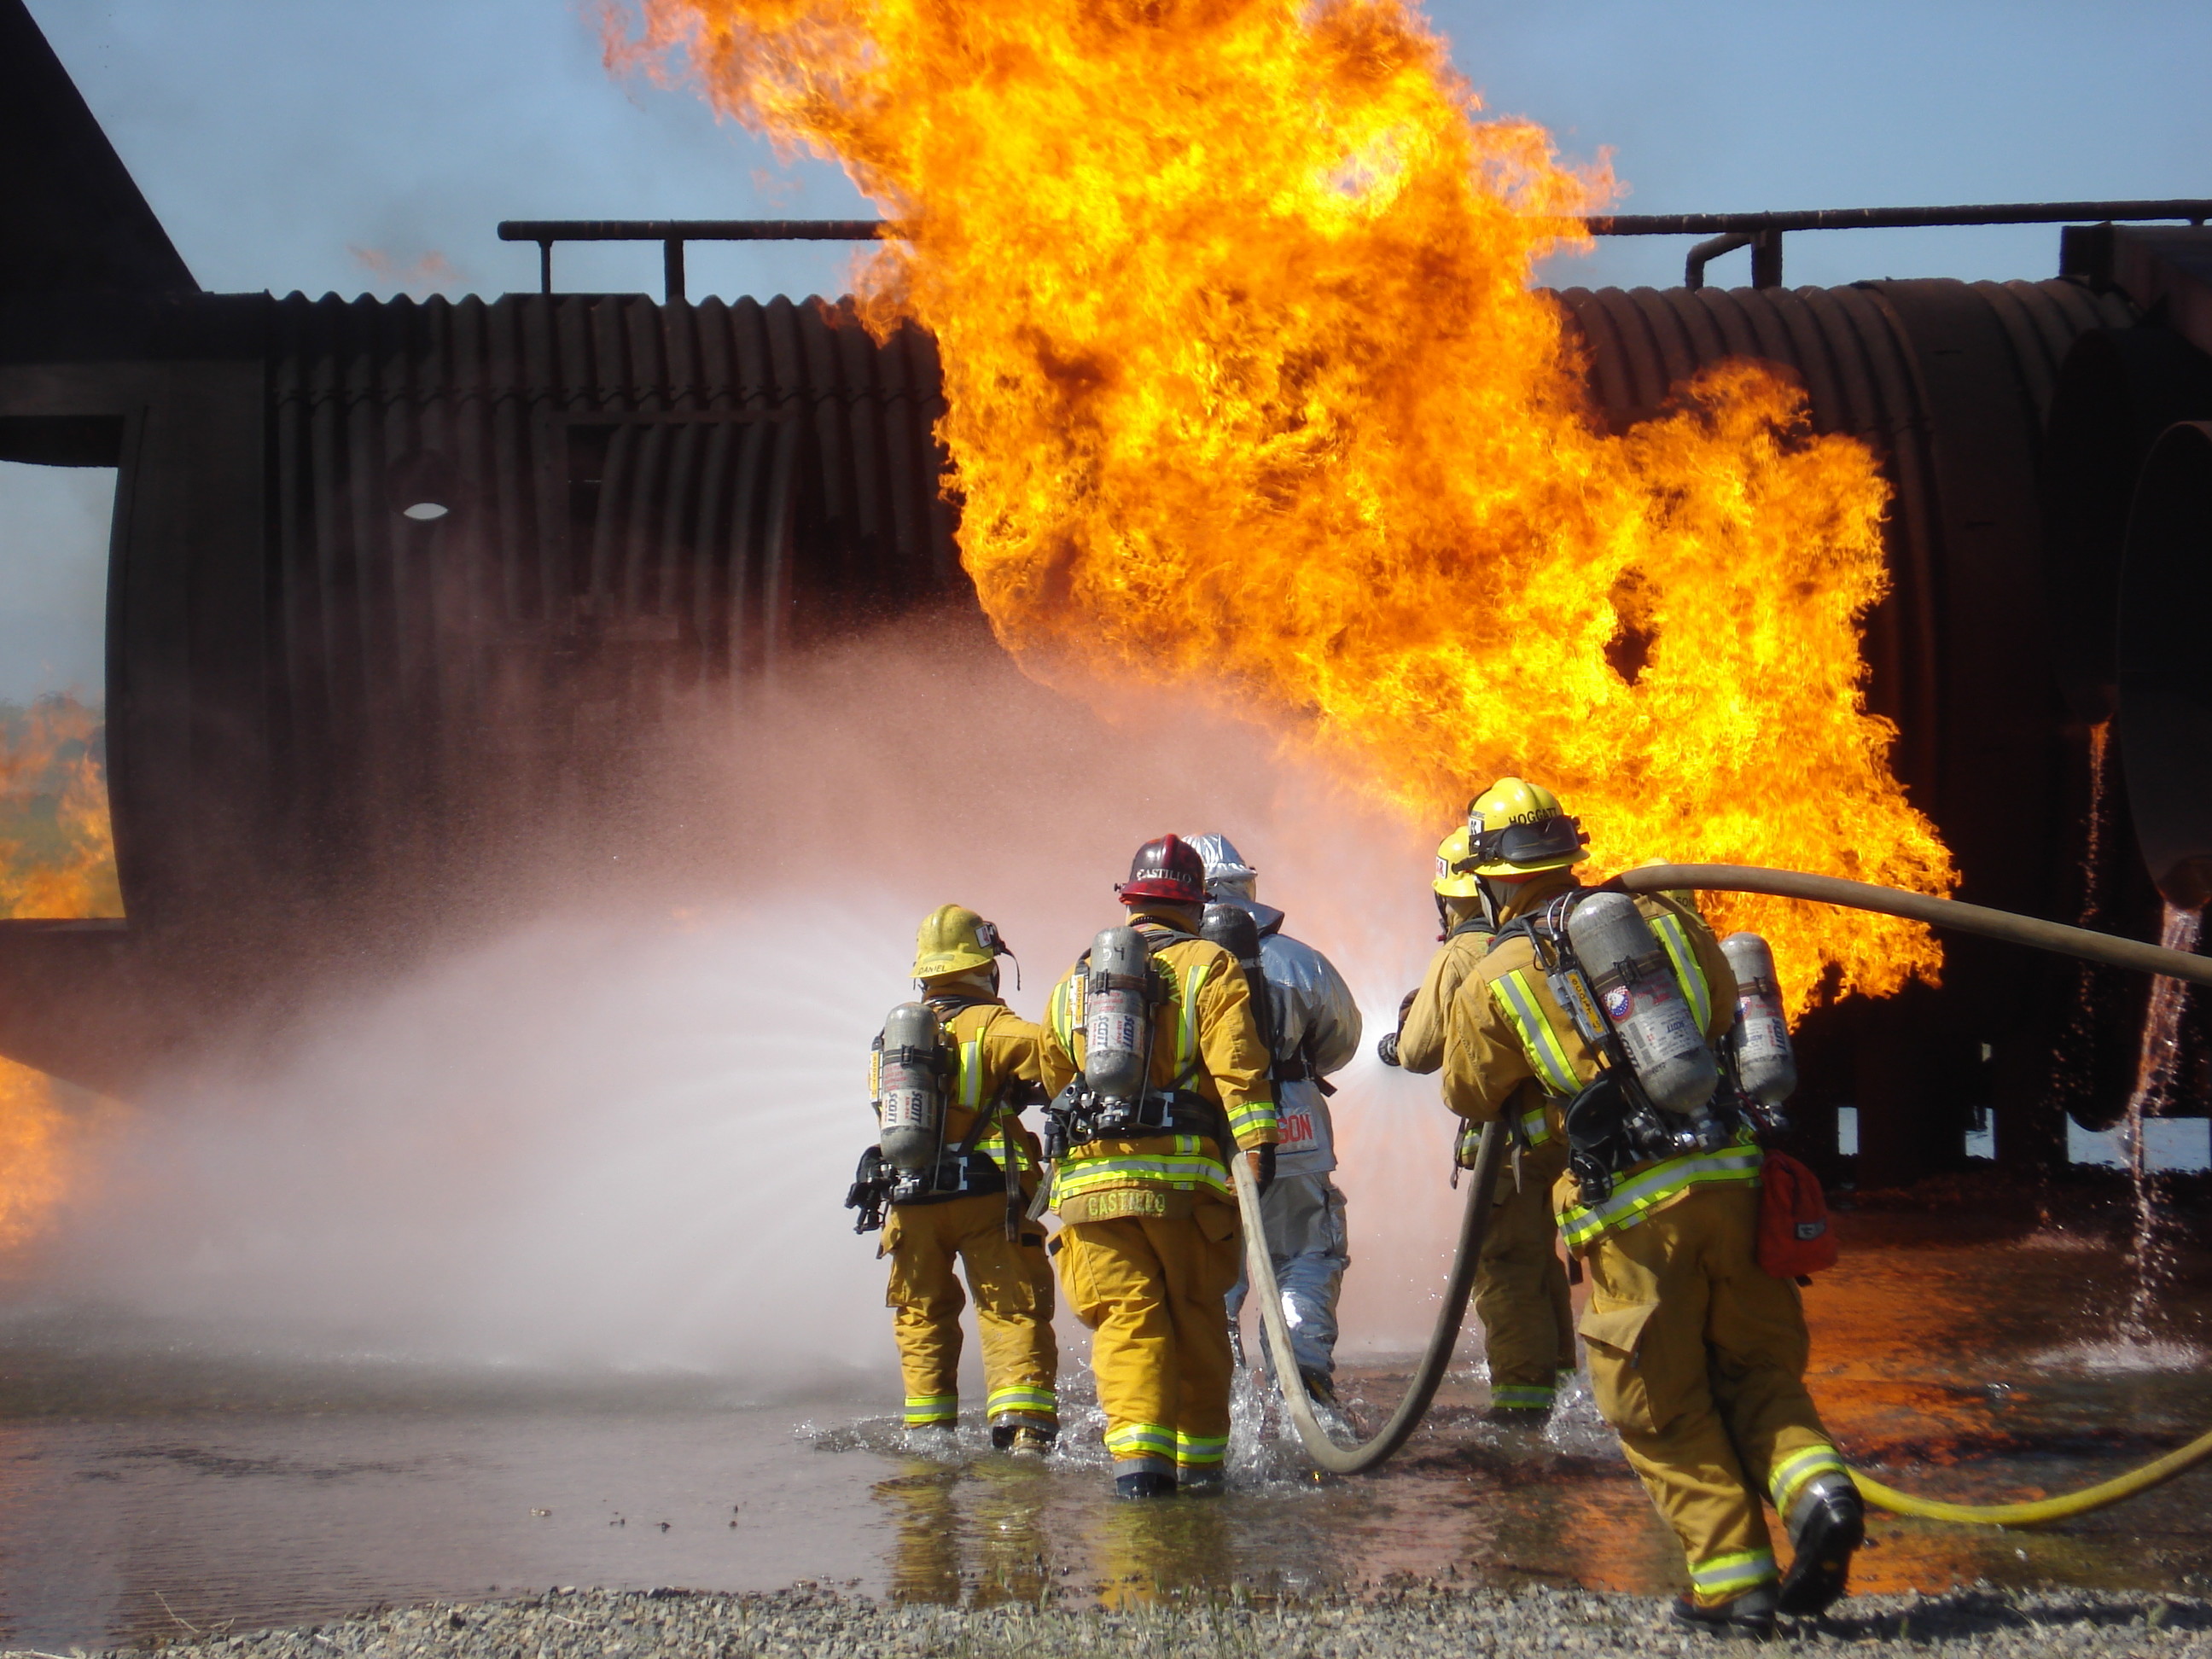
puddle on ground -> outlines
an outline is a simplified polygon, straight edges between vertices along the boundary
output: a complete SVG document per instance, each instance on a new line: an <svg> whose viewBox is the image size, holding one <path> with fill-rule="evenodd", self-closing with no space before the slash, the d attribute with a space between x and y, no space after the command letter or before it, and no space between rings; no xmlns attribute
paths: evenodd
<svg viewBox="0 0 2212 1659"><path fill-rule="evenodd" d="M712 1379L617 1378L584 1382L493 1372L429 1372L376 1359L317 1365L206 1352L164 1333L94 1328L78 1317L15 1316L0 1351L0 1640L44 1651L326 1617L386 1601L532 1592L555 1584L751 1589L812 1580L930 1602L1124 1599L1185 1588L1316 1595L1402 1583L1565 1583L1653 1594L1679 1583L1680 1558L1579 1388L1542 1433L1483 1425L1480 1367L1454 1374L1426 1427L1381 1476L1316 1480L1249 1388L1241 1399L1231 1490L1219 1499L1116 1505L1079 1370L1066 1453L1040 1466L993 1454L973 1426L946 1459L914 1455L881 1398L744 1399ZM1812 1387L1849 1453L1898 1486L1969 1502L2040 1495L2105 1477L2212 1425L2206 1264L2186 1261L2161 1329L2133 1344L2110 1336L2127 1286L2120 1254L2094 1241L2048 1231L2008 1241L1972 1222L1922 1216L1847 1217L1844 1263L1806 1293L1815 1339ZM2003 1532L1878 1517L1856 1581L1862 1589L1936 1589L1969 1581L2166 1588L2212 1571L2211 1470L2051 1531ZM1346 1394L1371 1422L1396 1398L1404 1364L1348 1367Z"/></svg>

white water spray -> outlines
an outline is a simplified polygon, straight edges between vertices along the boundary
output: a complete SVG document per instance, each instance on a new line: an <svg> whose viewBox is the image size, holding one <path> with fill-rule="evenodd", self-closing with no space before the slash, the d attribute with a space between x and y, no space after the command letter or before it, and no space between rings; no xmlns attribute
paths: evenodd
<svg viewBox="0 0 2212 1659"><path fill-rule="evenodd" d="M1264 736L1177 708L1106 720L1022 678L1000 658L935 656L878 640L791 666L730 769L726 873L662 894L569 896L501 940L437 957L404 981L325 1008L281 1059L216 1057L152 1089L82 1182L52 1237L14 1277L14 1305L102 1306L170 1341L482 1366L700 1373L788 1395L889 1375L892 1355L881 1264L839 1204L870 1127L862 1091L867 1041L907 988L914 927L936 905L958 901L994 917L1022 954L1025 986L1009 1000L1034 1018L1051 982L1105 920L1132 848L1163 830L1226 831L1261 867L1261 893L1343 968L1378 1031L1431 949L1425 837L1269 754ZM1401 1079L1371 1060L1371 1034L1335 1103L1354 1239L1345 1347L1404 1349L1425 1332L1450 1240L1449 1121L1430 1079Z"/></svg>

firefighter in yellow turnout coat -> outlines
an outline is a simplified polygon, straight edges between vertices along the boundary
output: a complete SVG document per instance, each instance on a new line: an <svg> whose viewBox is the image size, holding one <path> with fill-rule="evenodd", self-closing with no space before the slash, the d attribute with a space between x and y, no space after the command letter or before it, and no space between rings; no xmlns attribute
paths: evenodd
<svg viewBox="0 0 2212 1659"><path fill-rule="evenodd" d="M1593 1294L1581 1322L1599 1407L1686 1553L1692 1589L1674 1604L1675 1617L1702 1628L1764 1632L1777 1613L1818 1613L1841 1595L1864 1522L1856 1491L1802 1382L1809 1346L1797 1286L1763 1272L1755 1257L1761 1152L1747 1134L1727 1146L1634 1162L1613 1172L1610 1196L1586 1206L1571 1176L1556 1188L1561 1233L1589 1268ZM1551 991L1531 938L1511 927L1573 886L1581 836L1548 792L1509 777L1475 802L1469 825L1481 822L1470 857L1491 897L1503 936L1454 998L1448 1022L1442 1086L1451 1109L1477 1122L1544 1105L1554 1135L1564 1137L1563 1105L1599 1074L1598 1059ZM1734 1018L1735 978L1711 933L1688 902L1648 895L1637 898L1709 1041L1721 1038ZM1761 1497L1771 1498L1796 1553L1778 1588Z"/></svg>
<svg viewBox="0 0 2212 1659"><path fill-rule="evenodd" d="M1022 1104L1037 1098L1039 1026L1013 1014L997 994L996 931L969 910L945 905L924 921L918 938L915 975L925 1000L942 1022L949 1059L942 1139L949 1160L968 1159L931 1194L891 1205L878 1253L892 1260L888 1293L905 1384L905 1420L910 1431L951 1430L957 1420L963 1296L954 1267L963 1267L976 1309L987 1394L986 1410L994 1445L1019 1453L1041 1453L1050 1446L1058 1427L1053 1281L1041 1227L1025 1213L1042 1163L1036 1140L1018 1121Z"/></svg>
<svg viewBox="0 0 2212 1659"><path fill-rule="evenodd" d="M1555 1405L1558 1377L1577 1369L1576 1335L1568 1279L1559 1253L1551 1189L1567 1167L1566 1145L1551 1133L1542 1105L1524 1103L1517 1116L1517 1158L1499 1182L1474 1284L1475 1308L1484 1330L1494 1422L1541 1422ZM1378 1044L1378 1058L1417 1074L1435 1074L1443 1064L1448 1015L1462 984L1476 971L1490 946L1495 927L1483 907L1479 878L1455 867L1468 856L1468 832L1462 825L1438 845L1433 890L1445 933L1418 989L1406 1006L1398 1030Z"/></svg>
<svg viewBox="0 0 2212 1659"><path fill-rule="evenodd" d="M1130 1139L1074 1139L1054 1166L1051 1200L1063 1225L1054 1242L1062 1285L1075 1312L1094 1333L1092 1360L1119 1495L1135 1498L1218 1489L1229 1435L1233 1358L1223 1300L1239 1276L1240 1227L1220 1138L1225 1132L1263 1178L1278 1132L1268 1067L1241 967L1223 948L1196 937L1204 896L1203 863L1194 848L1171 835L1140 848L1121 895L1150 951L1158 1000L1152 1006L1149 1097L1154 1111L1172 1111L1171 1130ZM1055 1098L1081 1077L1085 1054L1085 966L1080 963L1050 994L1041 1057L1044 1089Z"/></svg>

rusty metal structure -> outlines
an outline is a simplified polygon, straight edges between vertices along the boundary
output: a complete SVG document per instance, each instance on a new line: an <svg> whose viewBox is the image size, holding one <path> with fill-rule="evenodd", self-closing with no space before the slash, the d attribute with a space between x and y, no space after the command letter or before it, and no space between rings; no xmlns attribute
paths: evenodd
<svg viewBox="0 0 2212 1659"><path fill-rule="evenodd" d="M881 235L871 222L561 222L501 227L541 248L542 292L453 302L201 293L19 0L0 3L0 214L21 232L0 246L0 459L118 467L106 687L111 792L126 921L0 924L0 1052L111 1089L338 958L413 933L486 858L524 856L523 822L562 817L619 844L624 793L664 761L655 734L702 709L741 716L750 684L781 652L919 605L972 611L933 428L942 401L933 342L913 330L878 342L841 302L685 298L683 247L708 236ZM2212 877L2212 203L2081 204L1592 222L1597 234L1702 235L1680 289L1569 289L1556 296L1587 348L1596 416L1619 429L1658 412L1702 367L1746 356L1782 365L1807 387L1813 426L1873 445L1896 492L1888 531L1893 589L1868 625L1871 703L1898 725L1897 770L1955 851L1972 902L2156 938L2160 896L2200 902ZM2057 1157L2065 1106L2091 1121L2111 1109L2141 988L2103 981L1955 943L1943 988L1819 1012L1806 1028L1808 1150L1821 1157L1838 1105L1860 1109L1862 1182L1884 1182L1954 1163L1967 1117L1995 1107L2004 1161L2031 1167ZM2068 222L2056 277L2002 283L1913 280L1783 289L1781 237L1844 223L2018 222ZM556 243L617 237L664 244L667 297L552 292ZM2109 822L2085 868L2093 728L2109 721ZM1705 287L1706 265L1737 246L1753 252L1752 288Z"/></svg>

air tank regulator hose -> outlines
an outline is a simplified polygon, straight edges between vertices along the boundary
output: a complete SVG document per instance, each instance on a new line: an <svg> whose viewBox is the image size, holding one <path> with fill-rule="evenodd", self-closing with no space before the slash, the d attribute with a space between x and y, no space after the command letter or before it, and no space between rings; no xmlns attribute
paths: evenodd
<svg viewBox="0 0 2212 1659"><path fill-rule="evenodd" d="M1878 913L2201 985L2212 985L2212 959L2088 930L1900 890L1802 872L1729 865L1652 865L1623 872L1604 886L1632 892L1696 890L1741 892L1820 902ZM1311 1461L1323 1471L1346 1474L1371 1471L1401 1447L1424 1419L1455 1349L1488 1224L1505 1138L1502 1125L1493 1121L1482 1131L1455 1250L1434 1331L1396 1408L1375 1436L1352 1447L1339 1446L1319 1420L1304 1389L1294 1385L1279 1389L1291 1423ZM1936 1520L2017 1528L2046 1524L2106 1507L2159 1485L2212 1458L2212 1431L2121 1476L2058 1497L2021 1503L1977 1505L1917 1498L1853 1471L1853 1479L1866 1500L1891 1512ZM1249 1279L1261 1310L1264 1335L1278 1379L1297 1379L1298 1371L1263 1230L1251 1224L1243 1229ZM1228 1160L1243 1217L1259 1215L1259 1194L1246 1159Z"/></svg>

